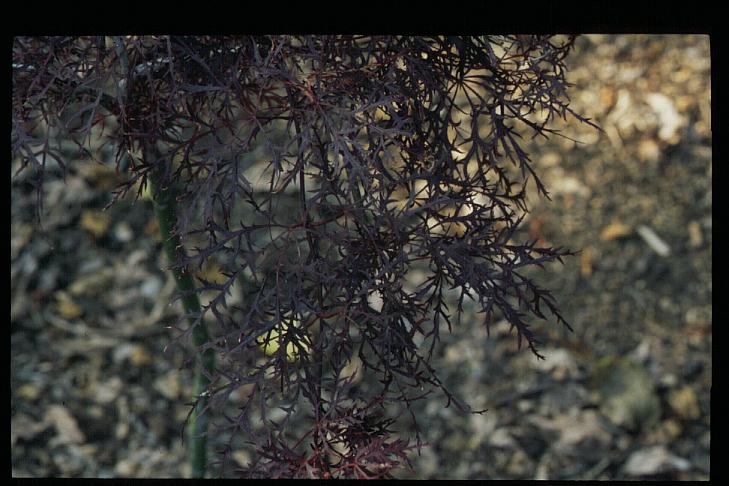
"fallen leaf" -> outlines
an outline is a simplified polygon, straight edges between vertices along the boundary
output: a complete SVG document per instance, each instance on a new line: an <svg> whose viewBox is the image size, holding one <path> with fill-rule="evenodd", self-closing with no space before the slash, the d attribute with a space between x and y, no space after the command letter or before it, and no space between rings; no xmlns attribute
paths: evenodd
<svg viewBox="0 0 729 486"><path fill-rule="evenodd" d="M94 398L97 403L106 404L112 403L118 396L124 385L122 381L119 377L115 376L107 380L99 382L95 388L94 393Z"/></svg>
<svg viewBox="0 0 729 486"><path fill-rule="evenodd" d="M41 390L38 386L28 383L21 386L16 390L16 394L21 398L28 401L34 401L40 396Z"/></svg>
<svg viewBox="0 0 729 486"><path fill-rule="evenodd" d="M582 276L587 277L592 276L593 266L593 261L594 257L593 252L591 248L584 248L580 256L580 272Z"/></svg>
<svg viewBox="0 0 729 486"><path fill-rule="evenodd" d="M614 222L603 228L600 235L601 240L608 241L624 237L630 235L632 232L632 228L619 222Z"/></svg>
<svg viewBox="0 0 729 486"><path fill-rule="evenodd" d="M643 139L638 145L638 156L641 161L657 161L660 157L661 153L660 148L654 139L649 138L647 139Z"/></svg>
<svg viewBox="0 0 729 486"><path fill-rule="evenodd" d="M248 467L250 462L251 458L249 453L245 451L240 450L232 453L231 455L240 467Z"/></svg>
<svg viewBox="0 0 729 486"><path fill-rule="evenodd" d="M686 420L694 420L700 418L701 412L696 394L690 386L687 385L682 388L673 392L669 396L668 401L671 408L679 418Z"/></svg>
<svg viewBox="0 0 729 486"><path fill-rule="evenodd" d="M662 93L650 93L644 97L658 117L660 125L658 135L660 139L671 143L675 143L678 137L675 136L678 130L683 126L685 119L677 111L671 99Z"/></svg>
<svg viewBox="0 0 729 486"><path fill-rule="evenodd" d="M692 248L696 248L701 246L703 242L703 238L700 226L698 222L693 221L688 224L689 241Z"/></svg>
<svg viewBox="0 0 729 486"><path fill-rule="evenodd" d="M11 417L11 448L15 445L18 439L28 440L33 438L44 430L50 425L44 420L40 422L24 414L20 413Z"/></svg>
<svg viewBox="0 0 729 486"><path fill-rule="evenodd" d="M111 217L109 213L92 210L87 210L82 213L81 217L80 226L85 230L91 233L97 238L105 235L110 227L111 221Z"/></svg>
<svg viewBox="0 0 729 486"><path fill-rule="evenodd" d="M56 307L58 312L63 318L70 319L75 319L83 315L83 309L77 304L73 300L65 291L58 291L55 295L58 302Z"/></svg>
<svg viewBox="0 0 729 486"><path fill-rule="evenodd" d="M634 452L628 459L623 467L624 473L630 476L648 476L673 471L684 471L690 469L690 464L687 460L671 454L664 446L652 446Z"/></svg>
<svg viewBox="0 0 729 486"><path fill-rule="evenodd" d="M637 227L637 231L652 250L662 257L666 257L670 255L671 251L667 243L660 238L651 228L643 225Z"/></svg>
<svg viewBox="0 0 729 486"><path fill-rule="evenodd" d="M169 400L176 400L180 395L181 391L181 387L178 374L174 371L171 371L157 378L153 384L153 388Z"/></svg>
<svg viewBox="0 0 729 486"><path fill-rule="evenodd" d="M57 443L74 443L79 444L85 442L85 437L83 433L79 428L76 420L66 407L61 405L52 405L47 408L44 419L54 426L58 435Z"/></svg>
<svg viewBox="0 0 729 486"><path fill-rule="evenodd" d="M88 273L80 276L67 288L71 295L76 296L95 296L103 292L104 290L115 277L115 273L112 268L102 267L102 268L90 273Z"/></svg>
<svg viewBox="0 0 729 486"><path fill-rule="evenodd" d="M655 390L655 385L650 374L640 363L626 357L606 357L598 363L593 380L600 394L600 412L616 425L632 431L649 430L660 420L661 411L660 402Z"/></svg>

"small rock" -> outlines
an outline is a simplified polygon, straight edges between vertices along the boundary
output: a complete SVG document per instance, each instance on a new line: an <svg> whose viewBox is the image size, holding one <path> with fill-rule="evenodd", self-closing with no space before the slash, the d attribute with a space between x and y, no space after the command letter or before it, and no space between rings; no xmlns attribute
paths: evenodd
<svg viewBox="0 0 729 486"><path fill-rule="evenodd" d="M126 243L132 240L134 236L134 233L129 223L123 221L119 223L115 226L113 235L119 242Z"/></svg>
<svg viewBox="0 0 729 486"><path fill-rule="evenodd" d="M701 413L697 397L693 389L687 385L679 390L672 392L669 396L668 401L671 408L678 417L685 420L695 420L699 418Z"/></svg>
<svg viewBox="0 0 729 486"><path fill-rule="evenodd" d="M687 460L671 454L664 446L653 446L633 452L622 468L625 475L637 477L638 476L649 476L668 472L685 471L690 468L690 464Z"/></svg>
<svg viewBox="0 0 729 486"><path fill-rule="evenodd" d="M151 276L141 285L140 290L141 294L145 297L153 300L159 297L159 292L162 287L162 283L161 279L155 276Z"/></svg>

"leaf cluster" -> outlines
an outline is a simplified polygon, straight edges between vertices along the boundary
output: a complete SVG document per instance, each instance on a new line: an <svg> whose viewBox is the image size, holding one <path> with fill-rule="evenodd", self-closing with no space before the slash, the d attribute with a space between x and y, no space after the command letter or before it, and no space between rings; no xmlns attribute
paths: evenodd
<svg viewBox="0 0 729 486"><path fill-rule="evenodd" d="M496 315L503 316L530 350L540 357L528 319L552 317L567 326L551 294L525 275L524 269L560 260L571 252L513 240L526 211L525 192L528 182L549 197L523 147L523 133L545 137L556 132L549 126L556 117L591 123L569 109L564 60L573 45L574 37L520 36L338 36L164 36L16 38L13 45L12 154L22 168L33 167L41 202L42 175L49 160L66 165L57 140L74 140L81 155L104 162L91 147L93 137L114 148L113 163L128 176L115 192L116 200L136 186L139 194L153 173L175 190L179 217L177 230L189 247L172 266L193 269L213 260L223 266L224 279L200 281L196 292L211 296L193 323L208 319L218 324L210 346L221 359L207 393L220 415L215 433L229 433L231 439L222 460L232 451L232 438L241 432L261 452L245 473L254 476L317 477L385 477L404 461L408 443L391 437L388 420L371 411L389 402L409 407L435 387L462 410L470 410L444 386L430 362L442 331L460 323L466 299L471 301L488 327ZM368 401L352 392L352 380L341 375L354 358L377 380ZM257 339L276 329L280 351L264 357L257 347ZM234 390L247 390L235 414L221 413ZM296 416L312 425L296 438L288 425ZM284 418L272 421L266 415L274 407L285 411ZM242 305L227 305L232 292L243 292ZM300 418L302 401L310 406L310 414ZM180 319L180 337L190 334ZM292 345L298 360L286 359Z"/></svg>

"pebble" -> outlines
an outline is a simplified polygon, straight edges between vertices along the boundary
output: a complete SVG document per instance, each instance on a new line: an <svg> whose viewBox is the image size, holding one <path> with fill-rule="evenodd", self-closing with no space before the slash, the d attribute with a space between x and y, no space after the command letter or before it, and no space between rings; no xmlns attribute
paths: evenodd
<svg viewBox="0 0 729 486"><path fill-rule="evenodd" d="M161 288L163 284L160 278L155 276L150 276L141 286L140 291L143 296L150 299L154 299L157 298Z"/></svg>
<svg viewBox="0 0 729 486"><path fill-rule="evenodd" d="M676 375L672 373L666 373L660 378L659 383L662 387L669 388L669 389L675 387L678 383L678 379Z"/></svg>
<svg viewBox="0 0 729 486"><path fill-rule="evenodd" d="M134 236L134 232L128 222L121 222L115 226L113 235L119 242L126 243L132 240Z"/></svg>
<svg viewBox="0 0 729 486"><path fill-rule="evenodd" d="M522 400L518 400L516 404L518 410L522 413L527 413L533 410L534 408L534 404L532 400L524 399Z"/></svg>
<svg viewBox="0 0 729 486"><path fill-rule="evenodd" d="M128 423L119 421L121 422L118 422L115 428L115 437L119 440L123 440L128 436L130 429L130 427Z"/></svg>

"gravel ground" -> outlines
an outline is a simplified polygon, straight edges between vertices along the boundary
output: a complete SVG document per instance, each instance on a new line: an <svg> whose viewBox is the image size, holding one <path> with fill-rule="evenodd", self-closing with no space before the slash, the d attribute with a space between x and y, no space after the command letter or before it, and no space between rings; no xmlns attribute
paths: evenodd
<svg viewBox="0 0 729 486"><path fill-rule="evenodd" d="M712 174L709 37L705 36L582 36L570 60L573 108L601 125L603 132L572 122L562 127L565 138L535 141L530 153L552 196L552 202L531 196L532 211L520 236L582 252L538 276L540 282L553 290L574 333L550 323L533 323L547 360L538 362L526 349L519 351L507 325L497 324L487 337L476 316L445 338L436 364L446 382L475 408L489 409L482 415L461 415L436 395L416 406L429 446L413 458L414 472L400 471L402 478L573 479L709 479L710 469ZM167 303L174 286L160 269L163 263L149 201L124 201L102 212L117 179L113 170L85 163L72 165L65 181L51 174L46 187L42 226L33 224L35 193L24 173L11 185L11 457L13 477L181 477L189 475L180 436L190 375L184 367L185 351L171 341L165 329L181 309ZM234 458L243 465L250 455L242 448Z"/></svg>

